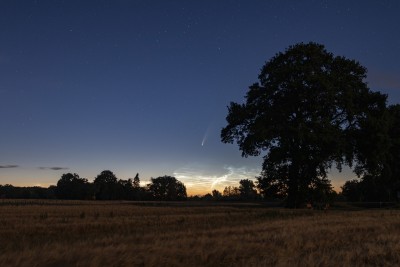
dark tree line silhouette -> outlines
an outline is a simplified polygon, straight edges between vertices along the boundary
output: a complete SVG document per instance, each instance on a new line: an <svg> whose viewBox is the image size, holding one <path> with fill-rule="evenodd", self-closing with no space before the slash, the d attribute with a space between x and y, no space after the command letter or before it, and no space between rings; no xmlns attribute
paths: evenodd
<svg viewBox="0 0 400 267"><path fill-rule="evenodd" d="M215 189L210 193L208 193L203 196L198 198L203 200L222 201L258 201L263 200L262 195L260 195L257 189L256 184L251 180L247 179L243 179L239 181L239 187L233 186L227 186L223 189L222 193Z"/></svg>
<svg viewBox="0 0 400 267"><path fill-rule="evenodd" d="M51 186L47 188L37 186L29 187L18 187L8 184L4 184L6 185L0 185L0 198L15 199L54 199L56 198L55 191L56 186Z"/></svg>
<svg viewBox="0 0 400 267"><path fill-rule="evenodd" d="M77 173L64 173L58 181L56 186L50 186L49 188L37 187L15 187L11 185L0 185L0 197L5 198L28 198L49 199L86 200L166 200L170 201L181 200L187 200L187 195L186 188L182 182L178 181L175 177L167 176L163 176L156 178L151 178L150 183L143 187L140 186L140 179L138 173L134 178L130 178L126 180L118 179L112 171L106 170L97 175L92 183L85 178L81 178Z"/></svg>
<svg viewBox="0 0 400 267"><path fill-rule="evenodd" d="M174 177L170 176L162 176L150 179L150 183L141 188L139 174L132 178L126 180L118 179L110 170L105 170L95 177L92 183L85 178L81 178L77 173L64 173L58 181L56 186L51 186L47 188L39 187L15 187L11 185L0 185L0 197L4 198L35 199L55 199L78 200L133 200L142 201L147 200L170 201L178 200L179 201L188 199L185 185ZM222 193L217 190L213 190L211 194L206 194L202 196L197 196L188 198L194 200L198 199L216 201L249 201L262 200L262 196L258 193L256 185L252 180L247 179L239 180L239 186L229 186L225 187Z"/></svg>

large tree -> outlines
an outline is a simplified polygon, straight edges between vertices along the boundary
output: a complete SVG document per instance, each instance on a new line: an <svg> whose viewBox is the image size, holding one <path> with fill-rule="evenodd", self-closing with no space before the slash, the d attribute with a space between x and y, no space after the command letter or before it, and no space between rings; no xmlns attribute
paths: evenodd
<svg viewBox="0 0 400 267"><path fill-rule="evenodd" d="M363 150L358 148L357 137L372 116L380 117L386 107L386 96L369 90L365 81L367 70L356 61L327 52L323 45L312 43L301 43L289 47L285 52L277 54L264 65L259 76L259 82L250 86L243 104L232 102L228 108L227 126L222 129L221 138L224 143L232 143L236 141L243 156L257 156L265 152L259 184L263 184L266 193L286 196L287 207L297 207L306 201L311 186L318 184L326 184L327 173L334 162L340 170L343 163L351 164L361 158L360 154ZM364 159L363 164L369 162Z"/></svg>

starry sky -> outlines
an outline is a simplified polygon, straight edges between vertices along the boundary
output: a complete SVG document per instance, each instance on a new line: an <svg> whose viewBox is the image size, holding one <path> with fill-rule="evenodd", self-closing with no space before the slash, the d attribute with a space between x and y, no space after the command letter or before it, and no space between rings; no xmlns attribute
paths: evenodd
<svg viewBox="0 0 400 267"><path fill-rule="evenodd" d="M138 172L144 185L152 177L172 175L185 184L189 194L201 194L230 185L237 185L240 179L253 179L260 171L262 157L242 158L237 146L220 143L220 129L225 126L225 119L230 101L242 102L249 85L256 82L260 69L271 57L295 43L312 41L324 44L329 52L357 60L368 69L368 83L371 89L388 94L388 103L400 103L400 1L339 1L215 0L192 1L112 0L52 0L0 1L0 184L23 186L55 184L64 172L75 172L91 181L103 170L112 170L120 180L134 177ZM355 177L348 169L341 173L333 172L329 175L337 189L344 181Z"/></svg>

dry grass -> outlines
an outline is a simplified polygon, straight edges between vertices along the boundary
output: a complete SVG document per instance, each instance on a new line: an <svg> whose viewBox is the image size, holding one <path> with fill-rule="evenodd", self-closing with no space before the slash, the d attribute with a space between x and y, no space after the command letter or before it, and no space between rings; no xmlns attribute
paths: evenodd
<svg viewBox="0 0 400 267"><path fill-rule="evenodd" d="M400 211L393 210L345 211L330 211L326 213L320 211L271 209L254 206L237 205L227 206L177 205L147 204L143 206L125 202L15 201L2 200L0 204L0 266L209 266L396 266L400 261Z"/></svg>

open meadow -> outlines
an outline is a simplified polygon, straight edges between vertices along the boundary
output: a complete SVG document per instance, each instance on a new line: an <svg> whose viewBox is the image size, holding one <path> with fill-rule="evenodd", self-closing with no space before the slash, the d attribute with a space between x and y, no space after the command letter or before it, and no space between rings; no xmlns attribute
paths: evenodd
<svg viewBox="0 0 400 267"><path fill-rule="evenodd" d="M369 210L330 210L326 212L309 210L290 210L278 208L266 208L259 204L180 202L165 203L159 202L114 202L19 200L0 200L0 266L396 266L400 261L400 211L379 209Z"/></svg>

